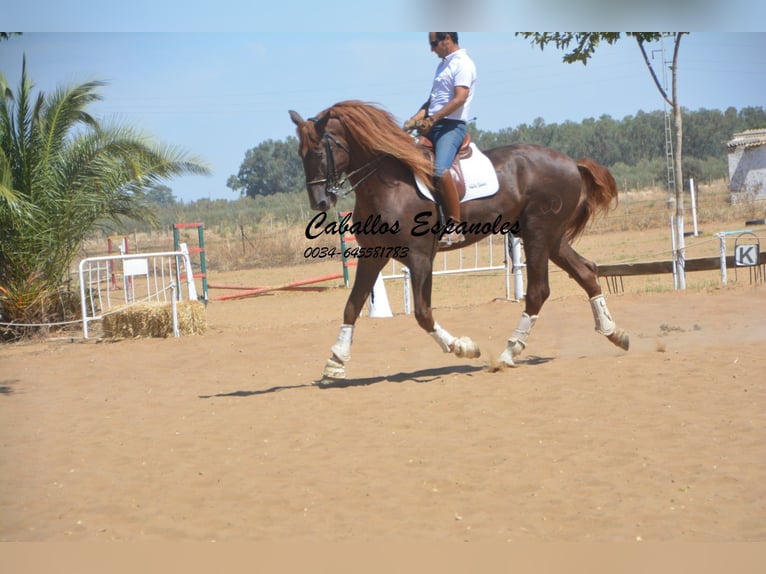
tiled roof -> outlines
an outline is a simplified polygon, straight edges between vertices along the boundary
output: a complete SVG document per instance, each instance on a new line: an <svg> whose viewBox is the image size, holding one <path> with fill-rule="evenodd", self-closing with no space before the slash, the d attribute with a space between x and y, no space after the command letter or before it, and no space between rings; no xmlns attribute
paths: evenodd
<svg viewBox="0 0 766 574"><path fill-rule="evenodd" d="M766 145L766 129L753 129L734 134L733 138L727 142L727 147L731 150L738 148L745 148L754 147L762 145Z"/></svg>

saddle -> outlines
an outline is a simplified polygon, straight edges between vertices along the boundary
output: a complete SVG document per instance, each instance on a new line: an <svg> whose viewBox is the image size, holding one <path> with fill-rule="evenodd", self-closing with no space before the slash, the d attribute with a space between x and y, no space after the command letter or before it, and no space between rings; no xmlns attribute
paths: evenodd
<svg viewBox="0 0 766 574"><path fill-rule="evenodd" d="M470 133L466 133L466 135L451 166L449 171L457 190L460 201L465 197L466 189L466 185L460 161L472 157L473 151L470 146L471 140ZM425 153L430 157L432 164L434 160L434 153L433 144L426 136L420 136L417 141L424 149Z"/></svg>

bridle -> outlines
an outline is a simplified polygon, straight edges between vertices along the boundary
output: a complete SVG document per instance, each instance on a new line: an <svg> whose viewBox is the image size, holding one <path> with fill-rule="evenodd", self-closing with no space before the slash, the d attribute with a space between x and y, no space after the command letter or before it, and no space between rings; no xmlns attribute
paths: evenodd
<svg viewBox="0 0 766 574"><path fill-rule="evenodd" d="M326 193L344 197L355 191L356 188L376 171L381 163L387 156L387 154L379 154L359 168L343 176L337 172L334 150L333 146L336 146L347 153L350 158L351 152L348 146L337 138L325 130L322 138L324 142L327 167L327 172L324 178L318 178L307 182L307 185L315 185L324 183ZM366 174L341 195L341 189L349 179L365 170L369 170ZM309 118L309 121L316 122L318 118Z"/></svg>

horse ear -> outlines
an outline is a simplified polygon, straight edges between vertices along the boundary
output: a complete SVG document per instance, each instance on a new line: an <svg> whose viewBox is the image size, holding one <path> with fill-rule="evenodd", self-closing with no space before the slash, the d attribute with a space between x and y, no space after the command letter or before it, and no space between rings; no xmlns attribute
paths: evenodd
<svg viewBox="0 0 766 574"><path fill-rule="evenodd" d="M292 110L289 110L289 113L290 117L295 124L298 125L304 122L303 118L296 112Z"/></svg>

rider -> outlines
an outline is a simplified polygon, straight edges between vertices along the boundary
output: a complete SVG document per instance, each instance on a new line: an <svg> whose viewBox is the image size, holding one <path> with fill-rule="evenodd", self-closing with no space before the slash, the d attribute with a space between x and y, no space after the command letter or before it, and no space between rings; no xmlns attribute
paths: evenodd
<svg viewBox="0 0 766 574"><path fill-rule="evenodd" d="M428 100L423 104L415 115L405 122L404 127L409 130L415 128L433 142L435 155L434 170L434 182L442 224L451 223L456 227L461 221L459 200L456 188L449 171L467 131L470 104L473 96L476 79L476 67L466 51L459 46L457 32L429 32L429 43L432 51L442 59L437 68ZM439 243L447 246L464 240L462 233L443 234Z"/></svg>

